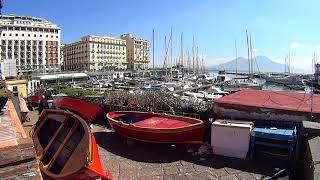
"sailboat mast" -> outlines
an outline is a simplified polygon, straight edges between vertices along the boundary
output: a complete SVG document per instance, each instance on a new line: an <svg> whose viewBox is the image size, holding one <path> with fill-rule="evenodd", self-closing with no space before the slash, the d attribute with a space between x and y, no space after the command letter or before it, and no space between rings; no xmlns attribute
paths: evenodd
<svg viewBox="0 0 320 180"><path fill-rule="evenodd" d="M167 65L168 67L167 63L168 65L167 58L167 39L165 35L165 65L166 76L167 78L168 74L167 72L168 68Z"/></svg>
<svg viewBox="0 0 320 180"><path fill-rule="evenodd" d="M289 63L289 73L292 73L291 61L292 57L290 54ZM293 53L293 57L294 59L294 55Z"/></svg>
<svg viewBox="0 0 320 180"><path fill-rule="evenodd" d="M171 59L171 63L173 63L173 59L172 54L173 56L172 51L173 46L172 48L173 44L172 33L172 27L171 30L170 36L171 44L170 49L171 47L170 53ZM172 64L170 64L170 76L172 79Z"/></svg>
<svg viewBox="0 0 320 180"><path fill-rule="evenodd" d="M155 88L154 90L155 86L155 75L156 77L155 72L155 63L154 59L155 55L155 51L153 50L155 50L154 43L155 45L154 41L155 37L154 39L154 28L152 31L152 54L153 70L153 87L152 85L153 91L153 101L152 101L153 103L152 110L154 110L155 104L154 105L155 99Z"/></svg>
<svg viewBox="0 0 320 180"><path fill-rule="evenodd" d="M248 64L248 73L250 74L251 65L250 60L250 54L249 47L250 49L249 42L248 32L246 29L246 36L247 46L247 50Z"/></svg>
<svg viewBox="0 0 320 180"><path fill-rule="evenodd" d="M198 45L196 48L196 61L197 65L196 63L197 68L196 71L198 75L199 72L199 62L198 49Z"/></svg>
<svg viewBox="0 0 320 180"><path fill-rule="evenodd" d="M152 35L152 44L153 42L152 48L153 56L152 57L153 65L153 69L154 73L153 71L153 75L155 78L155 68L154 55L155 57L154 53L155 55L154 51L155 47L154 49L154 30L153 28Z"/></svg>
<svg viewBox="0 0 320 180"><path fill-rule="evenodd" d="M191 66L190 57L189 50L187 50L187 57L188 55L187 59L188 57L187 62L188 74L190 74L190 70Z"/></svg>
<svg viewBox="0 0 320 180"><path fill-rule="evenodd" d="M235 52L236 58L235 56L236 60L236 69L235 68L236 72L236 77L238 74L238 70L237 66L238 62L237 61L238 61L237 48L237 43L235 39Z"/></svg>
<svg viewBox="0 0 320 180"><path fill-rule="evenodd" d="M315 78L314 77L315 59L315 54L314 52L314 57L312 61L312 69L311 73L312 71L311 86L311 98L310 113L311 111L310 116L310 121L313 121L313 90L314 86L313 88L314 84L313 85L314 81Z"/></svg>
<svg viewBox="0 0 320 180"><path fill-rule="evenodd" d="M193 44L192 51L193 65L193 74L195 74L195 46L194 48L195 44L194 37L193 35Z"/></svg>
<svg viewBox="0 0 320 180"><path fill-rule="evenodd" d="M251 70L251 74L253 74L253 58L252 45L251 33L249 34L250 42L250 56Z"/></svg>
<svg viewBox="0 0 320 180"><path fill-rule="evenodd" d="M291 53L289 49L288 62L288 72L290 75L291 71Z"/></svg>
<svg viewBox="0 0 320 180"><path fill-rule="evenodd" d="M181 32L181 60L182 74L184 70L184 59L183 46L183 32Z"/></svg>
<svg viewBox="0 0 320 180"><path fill-rule="evenodd" d="M203 74L205 70L204 66L204 62L203 53L202 55L201 66L201 70Z"/></svg>
<svg viewBox="0 0 320 180"><path fill-rule="evenodd" d="M287 55L285 55L285 67L284 72L287 73Z"/></svg>

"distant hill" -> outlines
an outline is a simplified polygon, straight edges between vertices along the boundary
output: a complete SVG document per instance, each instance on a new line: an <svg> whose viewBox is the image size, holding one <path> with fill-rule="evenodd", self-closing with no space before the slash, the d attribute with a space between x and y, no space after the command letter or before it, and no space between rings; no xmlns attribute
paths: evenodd
<svg viewBox="0 0 320 180"><path fill-rule="evenodd" d="M284 64L278 63L273 61L267 57L263 56L257 56L256 59L257 60L253 62L254 64L254 68L253 68L255 72L258 72L258 70L261 72L284 72L285 66ZM236 67L236 59L214 66L212 66L207 69L211 70L218 70L235 71ZM238 58L237 59L237 68L239 72L247 72L248 70L248 61L246 58L240 57ZM300 69L294 68L294 72L301 73L306 73L306 71L302 69Z"/></svg>

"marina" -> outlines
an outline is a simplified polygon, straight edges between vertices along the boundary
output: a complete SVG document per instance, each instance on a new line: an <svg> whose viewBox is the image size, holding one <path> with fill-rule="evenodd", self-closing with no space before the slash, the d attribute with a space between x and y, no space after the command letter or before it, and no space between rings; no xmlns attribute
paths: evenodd
<svg viewBox="0 0 320 180"><path fill-rule="evenodd" d="M160 75L163 71L150 69L140 73L121 71L86 73L56 73L49 75L35 75L32 79L37 80L38 89L33 85L27 85L29 93L27 101L34 127L30 130L34 143L35 151L43 177L58 178L74 177L79 178L128 179L193 179L197 176L201 179L274 179L281 178L285 179L314 176L315 171L308 169L313 159L313 149L305 150L311 147L306 140L309 136L313 137L319 131L307 125L306 121L315 123L319 121L318 103L320 95L314 94L311 87L301 79L302 85L295 82L280 83L268 80L261 75L241 74L230 74L226 72L205 72L197 74L179 74L179 69L174 70L177 76ZM77 149L89 146L88 142L78 143L70 148L66 140L75 134L75 125L68 126L70 132L66 134L62 128L69 124L64 115L79 119L91 144L92 157L95 161L90 164L84 161L79 167L72 164L75 157L90 158L80 154ZM45 110L39 116L37 112L45 100L54 110ZM42 122L54 123L55 121L66 125L45 127ZM44 131L52 135L44 139ZM87 171L79 171L80 166L86 167ZM44 118L46 113L52 114L48 118ZM68 154L63 150L64 146L68 149ZM55 145L61 135L60 143ZM301 161L309 162L301 165ZM46 129L40 134L41 128ZM304 132L311 132L307 136ZM34 83L31 79L28 83ZM55 127L59 129L51 131ZM49 145L43 145L44 141ZM80 141L79 137L74 139Z"/></svg>
<svg viewBox="0 0 320 180"><path fill-rule="evenodd" d="M318 3L261 2L259 6L250 2L187 1L183 2L149 1L141 2L121 1L84 1L80 3L63 1L54 4L44 1L0 1L0 179L23 180L27 179L132 180L142 179L177 180L215 179L224 180L259 180L288 179L315 180L320 178L320 82L319 43L316 38L319 26L313 21L317 14ZM23 13L32 15L19 15L13 13ZM313 58L308 57L313 50ZM297 12L301 12L296 19Z"/></svg>
<svg viewBox="0 0 320 180"><path fill-rule="evenodd" d="M318 95L313 94L309 91L299 91L277 83L268 83L264 78L238 77L229 76L225 73L222 79L219 73L215 76L205 75L187 76L178 80L166 81L166 77L153 78L153 76L108 78L108 87L104 88L99 84L105 80L89 76L85 87L81 85L83 81L57 85L46 84L49 91L53 93L53 107L66 111L74 112L84 118L86 122L90 124L92 133L97 137L97 143L102 161L106 169L112 176L120 179L133 178L158 178L162 179L179 178L186 179L190 176L198 175L203 178L215 178L222 179L231 177L240 179L244 177L250 179L263 178L288 178L305 176L303 169L303 165L294 163L304 158L301 154L305 137L301 133L304 128L303 122L318 121ZM130 170L134 171L138 167L149 169L149 165L154 173L134 174L123 175L123 171ZM268 173L251 169L249 168L258 161L265 161L263 168L273 167ZM163 157L162 153L152 148L160 149L175 156L175 151L185 155L179 159L173 160L168 157ZM58 88L60 86L68 86L80 90L77 94L72 95ZM152 156L156 154L161 158L154 161L147 157L140 157L140 153L147 154L144 149L151 151ZM81 95L81 91L91 91L96 95ZM128 161L137 165L128 167L121 164ZM111 149L115 146L117 148L125 146L126 151ZM116 167L107 161L118 161ZM192 122L202 123L193 127ZM240 163L246 169L234 165ZM72 97L65 97L58 94L64 94ZM273 159L277 159L277 163L275 165ZM120 141L114 144L108 144L116 141ZM173 164L167 167L166 163Z"/></svg>

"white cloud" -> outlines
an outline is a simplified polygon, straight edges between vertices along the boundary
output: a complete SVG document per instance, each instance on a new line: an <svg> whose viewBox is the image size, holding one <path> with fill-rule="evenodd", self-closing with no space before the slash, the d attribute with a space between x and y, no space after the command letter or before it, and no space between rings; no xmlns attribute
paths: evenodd
<svg viewBox="0 0 320 180"><path fill-rule="evenodd" d="M298 42L293 42L290 47L292 49L296 49L301 47L302 45Z"/></svg>
<svg viewBox="0 0 320 180"><path fill-rule="evenodd" d="M293 72L295 72L295 69L300 69L304 70L309 73L311 73L312 67L312 62L310 57L292 57L291 62L291 67L293 68ZM269 57L276 62L283 64L285 63L285 57Z"/></svg>

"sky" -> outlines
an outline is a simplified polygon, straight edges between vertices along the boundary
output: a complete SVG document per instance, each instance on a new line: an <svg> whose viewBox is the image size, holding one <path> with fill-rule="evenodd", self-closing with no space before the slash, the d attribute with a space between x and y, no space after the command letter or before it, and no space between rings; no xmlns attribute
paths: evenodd
<svg viewBox="0 0 320 180"><path fill-rule="evenodd" d="M170 36L170 29L173 28L173 50L174 56L178 56L180 51L180 34L183 33L183 47L186 53L191 52L193 35L196 43L199 48L199 54L204 56L206 66L215 65L236 58L235 42L236 40L238 56L246 57L247 50L246 39L246 28L251 34L253 47L256 55L266 56L277 62L284 63L284 58L289 52L295 67L311 71L313 54L320 56L320 15L319 10L320 0L259 0L228 0L224 1L218 0L94 0L56 0L52 1L46 0L4 0L3 14L10 14L25 15L45 18L59 25L62 30L62 43L70 43L78 40L84 35L101 35L118 36L129 32L141 38L152 40L152 30L155 30L155 62L156 66L162 65L164 60L165 43L164 42L165 36Z"/></svg>

